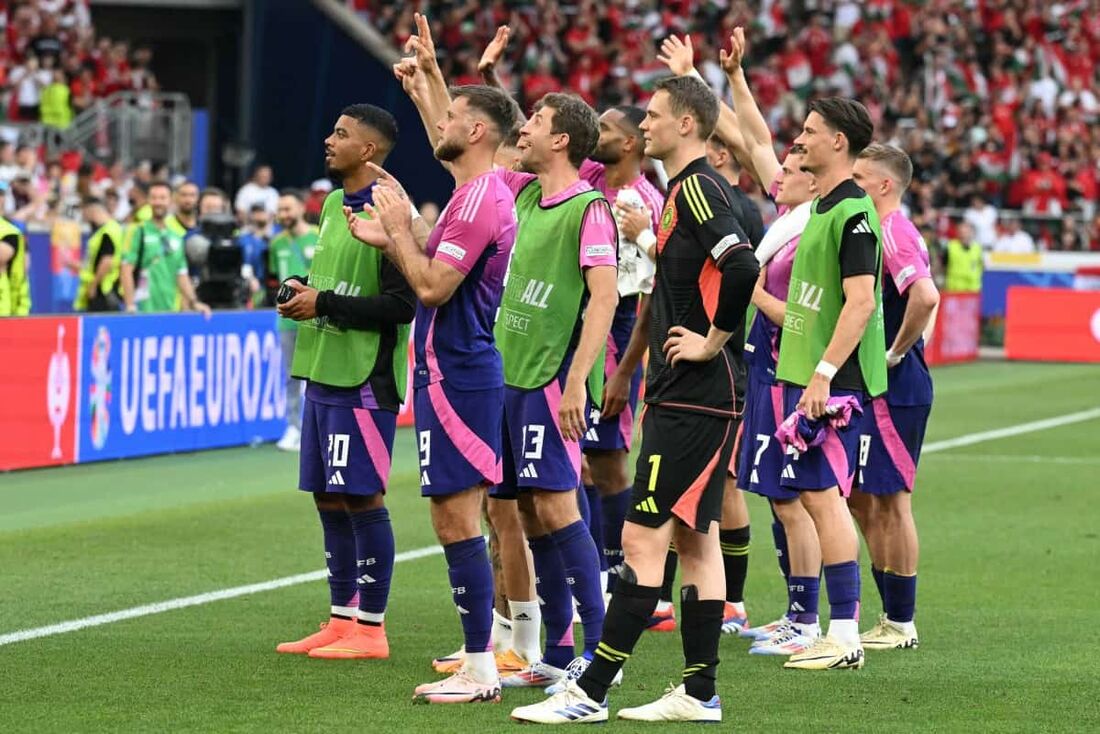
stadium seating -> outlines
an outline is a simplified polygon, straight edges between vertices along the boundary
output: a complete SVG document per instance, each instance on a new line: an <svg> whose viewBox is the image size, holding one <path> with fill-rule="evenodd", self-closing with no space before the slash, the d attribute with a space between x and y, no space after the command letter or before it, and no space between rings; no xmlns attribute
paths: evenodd
<svg viewBox="0 0 1100 734"><path fill-rule="evenodd" d="M445 74L457 83L476 81L476 58L498 25L508 23L514 31L502 76L524 104L558 88L574 91L596 106L646 101L653 80L666 72L655 56L655 40L672 33L692 35L700 71L719 90L725 85L715 57L735 26L750 28L749 78L781 145L792 140L808 98L829 94L853 95L866 103L875 119L879 138L901 144L915 158L916 180L911 201L915 221L945 237L977 192L998 207L1022 210L1038 243L1046 249L1100 249L1100 218L1096 218L1100 125L1095 68L1100 56L1100 15L1082 11L1095 2L1048 3L1031 0L1000 0L980 3L918 2L914 0L694 3L685 0L626 2L454 3L437 1L417 4L431 17ZM413 4L348 0L349 6L400 47L413 30Z"/></svg>

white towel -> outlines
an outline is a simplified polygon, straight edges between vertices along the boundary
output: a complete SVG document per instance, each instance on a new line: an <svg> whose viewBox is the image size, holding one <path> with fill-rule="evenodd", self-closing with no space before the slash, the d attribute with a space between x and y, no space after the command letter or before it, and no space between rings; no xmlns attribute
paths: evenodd
<svg viewBox="0 0 1100 734"><path fill-rule="evenodd" d="M755 253L759 263L763 266L788 243L803 232L810 218L812 201L807 201L788 211L774 221L765 234Z"/></svg>

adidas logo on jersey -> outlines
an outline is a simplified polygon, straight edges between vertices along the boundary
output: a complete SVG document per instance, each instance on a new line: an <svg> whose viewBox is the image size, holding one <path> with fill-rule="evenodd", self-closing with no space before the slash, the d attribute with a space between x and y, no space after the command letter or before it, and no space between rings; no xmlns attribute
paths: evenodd
<svg viewBox="0 0 1100 734"><path fill-rule="evenodd" d="M420 482L421 486L430 486L431 483L426 470L421 472Z"/></svg>
<svg viewBox="0 0 1100 734"><path fill-rule="evenodd" d="M539 478L538 473L533 463L528 463L520 473L521 478L535 479Z"/></svg>
<svg viewBox="0 0 1100 734"><path fill-rule="evenodd" d="M754 468L751 473L750 478L750 483L754 484L759 483L758 471Z"/></svg>
<svg viewBox="0 0 1100 734"><path fill-rule="evenodd" d="M658 510L653 497L648 497L641 502L636 504L633 508L637 511L650 514L657 514Z"/></svg>
<svg viewBox="0 0 1100 734"><path fill-rule="evenodd" d="M795 479L795 473L792 465L788 464L782 469L781 477L785 479Z"/></svg>
<svg viewBox="0 0 1100 734"><path fill-rule="evenodd" d="M328 481L328 485L345 486L346 484L340 470L336 470Z"/></svg>
<svg viewBox="0 0 1100 734"><path fill-rule="evenodd" d="M584 437L586 441L598 441L598 434L595 425L586 432Z"/></svg>
<svg viewBox="0 0 1100 734"><path fill-rule="evenodd" d="M851 234L874 234L867 221L865 216L860 218L860 219L850 231Z"/></svg>

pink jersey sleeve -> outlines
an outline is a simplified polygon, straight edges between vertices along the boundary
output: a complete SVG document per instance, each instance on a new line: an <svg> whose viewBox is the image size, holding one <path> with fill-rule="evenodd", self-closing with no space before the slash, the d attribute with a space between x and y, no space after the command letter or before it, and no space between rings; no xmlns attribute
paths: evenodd
<svg viewBox="0 0 1100 734"><path fill-rule="evenodd" d="M604 190L605 165L590 159L586 159L581 165L578 172L579 178L588 182L594 188L598 190Z"/></svg>
<svg viewBox="0 0 1100 734"><path fill-rule="evenodd" d="M927 247L915 226L899 212L889 217L882 228L884 267L891 277L899 293L903 295L913 283L922 278L931 277Z"/></svg>
<svg viewBox="0 0 1100 734"><path fill-rule="evenodd" d="M659 228L661 219L665 203L664 197L658 189L647 181L637 186L637 189L646 205L651 211L652 226L655 233Z"/></svg>
<svg viewBox="0 0 1100 734"><path fill-rule="evenodd" d="M508 186L514 196L518 196L519 192L529 183L537 177L535 174L513 171L499 167L495 172L500 179Z"/></svg>
<svg viewBox="0 0 1100 734"><path fill-rule="evenodd" d="M485 250L496 238L499 232L501 219L500 204L496 189L500 182L489 176L484 176L467 187L449 203L447 214L439 244L434 254L434 259L447 264L467 276Z"/></svg>
<svg viewBox="0 0 1100 734"><path fill-rule="evenodd" d="M582 221L580 239L580 265L582 269L599 266L608 266L617 267L617 228L609 207L606 201L596 201L589 206Z"/></svg>

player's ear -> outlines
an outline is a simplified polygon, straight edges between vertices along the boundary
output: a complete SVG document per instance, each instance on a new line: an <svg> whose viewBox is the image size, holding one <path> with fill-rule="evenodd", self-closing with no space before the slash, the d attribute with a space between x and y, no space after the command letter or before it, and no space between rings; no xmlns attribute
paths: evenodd
<svg viewBox="0 0 1100 734"><path fill-rule="evenodd" d="M557 135L555 140L551 143L551 149L554 151L558 151L567 149L570 142L570 137L568 133L562 133Z"/></svg>
<svg viewBox="0 0 1100 734"><path fill-rule="evenodd" d="M471 127L468 137L468 143L473 144L484 138L488 133L488 127L485 122L476 119Z"/></svg>

